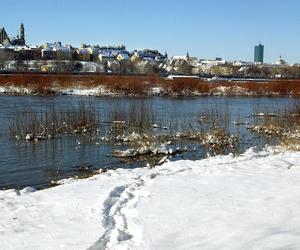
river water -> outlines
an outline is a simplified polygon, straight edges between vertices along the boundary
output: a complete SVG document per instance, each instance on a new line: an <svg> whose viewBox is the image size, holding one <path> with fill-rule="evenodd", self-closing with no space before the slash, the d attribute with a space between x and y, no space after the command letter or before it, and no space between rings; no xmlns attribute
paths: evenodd
<svg viewBox="0 0 300 250"><path fill-rule="evenodd" d="M231 116L230 119L244 121L248 119L250 114L261 109L277 110L292 104L294 100L290 98L262 98L240 97L213 97L179 98L156 97L146 98L118 98L63 96L40 97L36 96L9 96L1 95L0 100L0 189L7 188L23 188L27 186L38 188L48 187L52 180L71 177L77 174L76 170L78 166L89 166L93 169L108 168L132 168L145 166L146 161L125 161L112 156L112 152L117 145L106 143L96 144L79 136L65 137L35 143L11 138L8 128L18 113L23 111L42 112L52 107L58 108L62 110L75 106L80 102L92 103L101 116L104 122L110 114L111 106L123 108L133 103L138 105L150 103L158 121L161 121L164 126L169 127L176 116L176 121L192 124L196 123L203 109L226 107ZM263 146L265 141L255 139L245 127L234 127L230 121L229 129L233 134L238 133L241 137L241 151L252 146ZM171 160L186 159L200 159L206 155L200 146L192 145L195 150L176 156Z"/></svg>

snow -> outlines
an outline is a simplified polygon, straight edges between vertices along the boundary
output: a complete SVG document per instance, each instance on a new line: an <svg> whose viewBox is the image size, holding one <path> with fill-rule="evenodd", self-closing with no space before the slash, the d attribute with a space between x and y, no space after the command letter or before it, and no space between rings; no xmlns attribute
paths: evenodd
<svg viewBox="0 0 300 250"><path fill-rule="evenodd" d="M210 160L204 161L201 167L196 162L181 162L177 167L178 171L183 171L174 175L174 171L165 170L168 176L161 177L150 186L151 197L141 200L137 208L137 214L141 215L136 219L136 223L143 226L143 235L147 235L140 246L133 246L132 249L299 249L300 245L299 239L300 217L297 208L300 203L298 177L299 179L299 164L294 156L286 155L288 160L284 160L280 157L259 157L255 159L246 160L246 157L237 161L233 158L223 165L222 159L213 161L215 165L219 161L219 166L212 166ZM168 163L164 168L168 168L172 166Z"/></svg>
<svg viewBox="0 0 300 250"><path fill-rule="evenodd" d="M110 90L106 87L102 85L95 87L82 87L78 86L78 87L67 88L55 87L49 89L52 90L57 94L64 95L68 95L89 96L117 96L117 94ZM29 88L24 87L10 86L0 86L0 94L16 94L27 95L32 94L33 90Z"/></svg>
<svg viewBox="0 0 300 250"><path fill-rule="evenodd" d="M179 78L184 78L193 79L197 79L201 78L199 76L191 75L170 75L166 78L170 80L171 80Z"/></svg>
<svg viewBox="0 0 300 250"><path fill-rule="evenodd" d="M4 86L0 86L0 94L12 93L17 94L31 94L32 92L33 91L28 88L24 87L11 86L5 85Z"/></svg>
<svg viewBox="0 0 300 250"><path fill-rule="evenodd" d="M65 95L69 95L88 96L114 96L115 94L104 86L101 86L100 84L100 86L92 88L84 88L80 87L68 88L63 89L61 88L56 88L53 90L57 93Z"/></svg>
<svg viewBox="0 0 300 250"><path fill-rule="evenodd" d="M101 73L105 72L103 65L93 62L81 62L82 68L81 72L103 72Z"/></svg>
<svg viewBox="0 0 300 250"><path fill-rule="evenodd" d="M218 86L220 87L216 87L211 90L212 94L216 96L229 95L244 96L248 95L252 95L255 94L251 92L244 88L237 86L228 87L226 86Z"/></svg>
<svg viewBox="0 0 300 250"><path fill-rule="evenodd" d="M40 191L28 188L20 191L10 190L0 192L0 234L1 248L6 249L300 249L300 212L298 208L300 204L300 185L299 181L300 171L300 152L278 152L273 148L267 148L257 153L255 149L250 149L237 158L232 155L214 157L196 161L183 161L169 162L153 169L142 168L129 170L119 169L100 174L84 180L65 180L63 185Z"/></svg>
<svg viewBox="0 0 300 250"><path fill-rule="evenodd" d="M109 174L98 176L85 180L76 182L41 191L28 193L18 192L14 190L2 191L0 195L0 231L1 249L86 249L94 242L105 232L101 222L101 207L103 202L114 187L130 181L124 175L122 180L116 172L113 176L109 176Z"/></svg>

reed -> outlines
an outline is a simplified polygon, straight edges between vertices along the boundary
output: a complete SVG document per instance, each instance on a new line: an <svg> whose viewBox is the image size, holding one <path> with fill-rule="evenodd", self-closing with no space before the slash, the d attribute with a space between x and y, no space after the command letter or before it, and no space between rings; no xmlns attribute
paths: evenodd
<svg viewBox="0 0 300 250"><path fill-rule="evenodd" d="M92 104L87 104L83 102L79 102L77 106L64 110L59 110L55 108L45 108L42 112L38 113L33 111L18 111L14 119L9 126L9 131L11 136L17 138L25 138L28 140L36 140L49 139L59 135L84 133L83 134L89 133L96 127L100 120L99 115L96 111Z"/></svg>

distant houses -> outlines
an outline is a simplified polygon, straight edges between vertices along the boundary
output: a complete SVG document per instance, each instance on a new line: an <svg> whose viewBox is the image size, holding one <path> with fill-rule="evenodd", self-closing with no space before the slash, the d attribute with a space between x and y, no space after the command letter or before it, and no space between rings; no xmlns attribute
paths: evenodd
<svg viewBox="0 0 300 250"><path fill-rule="evenodd" d="M0 28L0 71L18 71L69 72L100 72L126 74L159 74L163 76L172 75L188 76L221 77L286 77L287 75L296 76L300 75L300 67L298 64L290 65L280 57L274 64L264 64L264 46L260 44L255 47L255 62L236 61L230 62L221 58L209 59L202 59L192 56L188 53L182 56L173 56L169 58L166 52L163 54L157 50L153 49L146 49L129 51L124 45L114 46L107 46L83 44L77 47L59 42L48 42L42 45L27 45L25 38L25 28L22 22L17 36L11 38L4 28Z"/></svg>
<svg viewBox="0 0 300 250"><path fill-rule="evenodd" d="M116 46L104 46L83 44L77 48L70 45L65 45L60 42L48 42L40 46L27 46L25 40L25 28L23 22L20 26L19 33L16 37L9 37L5 29L0 27L0 55L1 69L16 70L14 66L16 61L20 65L24 65L21 70L30 69L45 71L58 71L61 67L65 70L89 70L93 72L100 71L122 73L136 73L155 72L159 68L163 69L162 65L167 63L167 57L156 50L147 49L141 50L128 51L124 45ZM69 67L65 66L69 63Z"/></svg>
<svg viewBox="0 0 300 250"><path fill-rule="evenodd" d="M107 64L109 61L110 63L113 62L115 60L115 56L111 53L108 51L101 51L98 56L98 57L97 61L98 59L100 63Z"/></svg>
<svg viewBox="0 0 300 250"><path fill-rule="evenodd" d="M156 50L146 49L142 50L134 50L132 53L131 57L131 61L141 60L146 61L155 61L159 62L162 61L166 61L167 59L166 57Z"/></svg>
<svg viewBox="0 0 300 250"><path fill-rule="evenodd" d="M47 43L41 47L41 58L44 60L72 60L73 58L73 54L72 47L69 45L64 46L60 43L62 42L56 42L54 43Z"/></svg>

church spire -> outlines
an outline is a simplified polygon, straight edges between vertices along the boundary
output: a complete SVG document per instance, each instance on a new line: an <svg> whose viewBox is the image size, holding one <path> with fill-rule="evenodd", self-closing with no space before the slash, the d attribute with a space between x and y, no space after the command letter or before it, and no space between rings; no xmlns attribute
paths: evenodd
<svg viewBox="0 0 300 250"><path fill-rule="evenodd" d="M22 22L20 26L19 36L20 40L20 43L23 45L25 45L25 30L23 22Z"/></svg>

